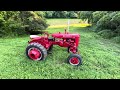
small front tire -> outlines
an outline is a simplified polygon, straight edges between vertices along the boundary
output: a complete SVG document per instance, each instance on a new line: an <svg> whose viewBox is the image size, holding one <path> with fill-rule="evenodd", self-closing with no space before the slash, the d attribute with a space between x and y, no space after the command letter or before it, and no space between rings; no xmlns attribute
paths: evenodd
<svg viewBox="0 0 120 90"><path fill-rule="evenodd" d="M80 55L76 54L70 54L68 58L67 57L67 62L72 65L74 66L78 66L82 64L82 59Z"/></svg>

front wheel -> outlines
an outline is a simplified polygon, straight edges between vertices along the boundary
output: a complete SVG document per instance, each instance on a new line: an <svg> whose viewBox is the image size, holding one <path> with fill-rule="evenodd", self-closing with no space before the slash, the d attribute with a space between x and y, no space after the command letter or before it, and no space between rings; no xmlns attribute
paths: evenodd
<svg viewBox="0 0 120 90"><path fill-rule="evenodd" d="M82 59L80 55L76 54L70 54L67 60L68 63L74 66L78 66L82 64Z"/></svg>

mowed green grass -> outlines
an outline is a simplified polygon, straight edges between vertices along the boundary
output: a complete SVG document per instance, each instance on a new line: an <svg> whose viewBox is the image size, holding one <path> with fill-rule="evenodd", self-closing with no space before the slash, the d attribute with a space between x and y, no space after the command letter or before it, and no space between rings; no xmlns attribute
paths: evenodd
<svg viewBox="0 0 120 90"><path fill-rule="evenodd" d="M63 48L58 46L54 46L53 49L52 54L48 54L46 60L42 61L33 61L28 59L25 54L25 50L27 45L27 41L29 40L29 36L12 38L0 39L0 53L1 51L0 58L0 78L5 79L73 79L108 79L106 78L111 79L120 79L120 45L113 42L107 39L104 39L100 37L95 33L91 31L87 28L76 28L70 27L70 32L73 33L79 33L81 36L79 47L79 50L81 54L83 60L83 64L82 65L78 67L72 66L71 65L66 63L66 60L69 55L67 52L67 48ZM51 28L46 30L50 33L59 32L59 31L64 32L64 28L53 29ZM55 22L61 22L57 19L54 19ZM52 23L54 22L51 19Z"/></svg>

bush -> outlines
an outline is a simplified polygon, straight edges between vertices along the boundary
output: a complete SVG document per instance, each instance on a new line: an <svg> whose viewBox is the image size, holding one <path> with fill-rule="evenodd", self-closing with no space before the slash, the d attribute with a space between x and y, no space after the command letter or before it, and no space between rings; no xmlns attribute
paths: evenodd
<svg viewBox="0 0 120 90"><path fill-rule="evenodd" d="M62 11L54 11L53 16L53 18L61 18L60 12Z"/></svg>
<svg viewBox="0 0 120 90"><path fill-rule="evenodd" d="M79 18L82 19L88 19L88 23L92 22L93 17L93 13L92 15L93 11L81 11L79 15Z"/></svg>
<svg viewBox="0 0 120 90"><path fill-rule="evenodd" d="M113 37L112 40L117 43L120 43L120 36L115 36L117 37Z"/></svg>
<svg viewBox="0 0 120 90"><path fill-rule="evenodd" d="M34 11L37 15L43 18L44 18L45 14L45 12L39 11Z"/></svg>
<svg viewBox="0 0 120 90"><path fill-rule="evenodd" d="M45 11L45 17L48 18L52 18L53 17L53 13L55 12L51 11Z"/></svg>
<svg viewBox="0 0 120 90"><path fill-rule="evenodd" d="M93 23L95 23L96 25L97 21L99 21L99 19L103 17L103 16L107 14L107 11L95 11L97 12L93 12Z"/></svg>
<svg viewBox="0 0 120 90"><path fill-rule="evenodd" d="M54 11L53 16L53 18L67 18L68 16L68 12L66 11Z"/></svg>
<svg viewBox="0 0 120 90"><path fill-rule="evenodd" d="M79 11L44 11L46 19L47 18L78 18Z"/></svg>
<svg viewBox="0 0 120 90"><path fill-rule="evenodd" d="M114 32L115 32L117 36L120 36L120 25L119 25Z"/></svg>
<svg viewBox="0 0 120 90"><path fill-rule="evenodd" d="M110 38L115 36L115 33L111 32L111 30L107 29L100 31L97 33L104 38L109 39L110 39Z"/></svg>
<svg viewBox="0 0 120 90"><path fill-rule="evenodd" d="M70 11L68 15L69 18L78 18L78 14L73 11Z"/></svg>
<svg viewBox="0 0 120 90"><path fill-rule="evenodd" d="M16 34L17 35L19 33L13 30L18 29L20 28L22 24L20 20L19 19L18 14L19 16L19 11L1 11L0 14L0 34L1 38L3 36L11 35L15 35ZM23 31L18 31L21 32Z"/></svg>
<svg viewBox="0 0 120 90"><path fill-rule="evenodd" d="M41 16L40 18L40 13L42 12L36 12L36 13L32 11L19 11L21 12L17 11L0 11L0 37L5 36L9 36L7 35L12 36L16 36L26 34L26 32L39 30L43 30L47 28L48 24L46 24L46 22L45 18Z"/></svg>
<svg viewBox="0 0 120 90"><path fill-rule="evenodd" d="M60 17L63 18L67 18L68 16L68 12L66 11L61 11L60 13Z"/></svg>
<svg viewBox="0 0 120 90"><path fill-rule="evenodd" d="M22 24L21 21L17 20L14 20L14 18L11 18L9 19L5 22L4 27L2 27L2 29L4 33L4 35L5 35L9 36L7 35L12 36L17 36L23 34L21 35L26 34L24 30L24 28L22 28Z"/></svg>
<svg viewBox="0 0 120 90"><path fill-rule="evenodd" d="M5 22L4 17L3 18L1 14L0 16L0 28L2 28L3 27Z"/></svg>
<svg viewBox="0 0 120 90"><path fill-rule="evenodd" d="M40 30L45 30L48 26L48 25L45 20L41 17L37 15L37 14L32 11L20 11L20 16L22 21L25 27L26 26L27 26L26 30L27 32L31 31L29 32L34 31L32 32Z"/></svg>
<svg viewBox="0 0 120 90"><path fill-rule="evenodd" d="M115 13L115 14L110 21L113 26L114 24L115 29L116 28L120 25L120 13Z"/></svg>
<svg viewBox="0 0 120 90"><path fill-rule="evenodd" d="M105 15L97 22L97 30L98 28L102 30L105 29L112 29L113 28L110 21L112 18L109 14Z"/></svg>
<svg viewBox="0 0 120 90"><path fill-rule="evenodd" d="M116 11L114 12L110 12L105 15L101 18L99 20L96 25L97 27L95 30L95 31L100 33L97 33L104 37L107 38L115 37L116 36L120 36L120 12Z"/></svg>
<svg viewBox="0 0 120 90"><path fill-rule="evenodd" d="M107 29L115 30L117 26L117 23L114 21L116 21L115 17L116 19L115 15L116 16L118 12L111 12L113 13L109 13L103 16L97 23L97 28L98 28L102 29L100 30Z"/></svg>

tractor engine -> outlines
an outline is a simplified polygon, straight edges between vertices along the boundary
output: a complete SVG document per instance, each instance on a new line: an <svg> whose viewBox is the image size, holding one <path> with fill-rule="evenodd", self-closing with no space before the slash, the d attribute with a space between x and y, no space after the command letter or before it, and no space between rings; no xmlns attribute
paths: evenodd
<svg viewBox="0 0 120 90"><path fill-rule="evenodd" d="M68 47L68 52L76 53L77 51L77 50L79 43L80 35L78 34L62 33L59 32L59 33L52 34L52 38L53 37L55 41L54 40L53 44L58 45L62 47Z"/></svg>

